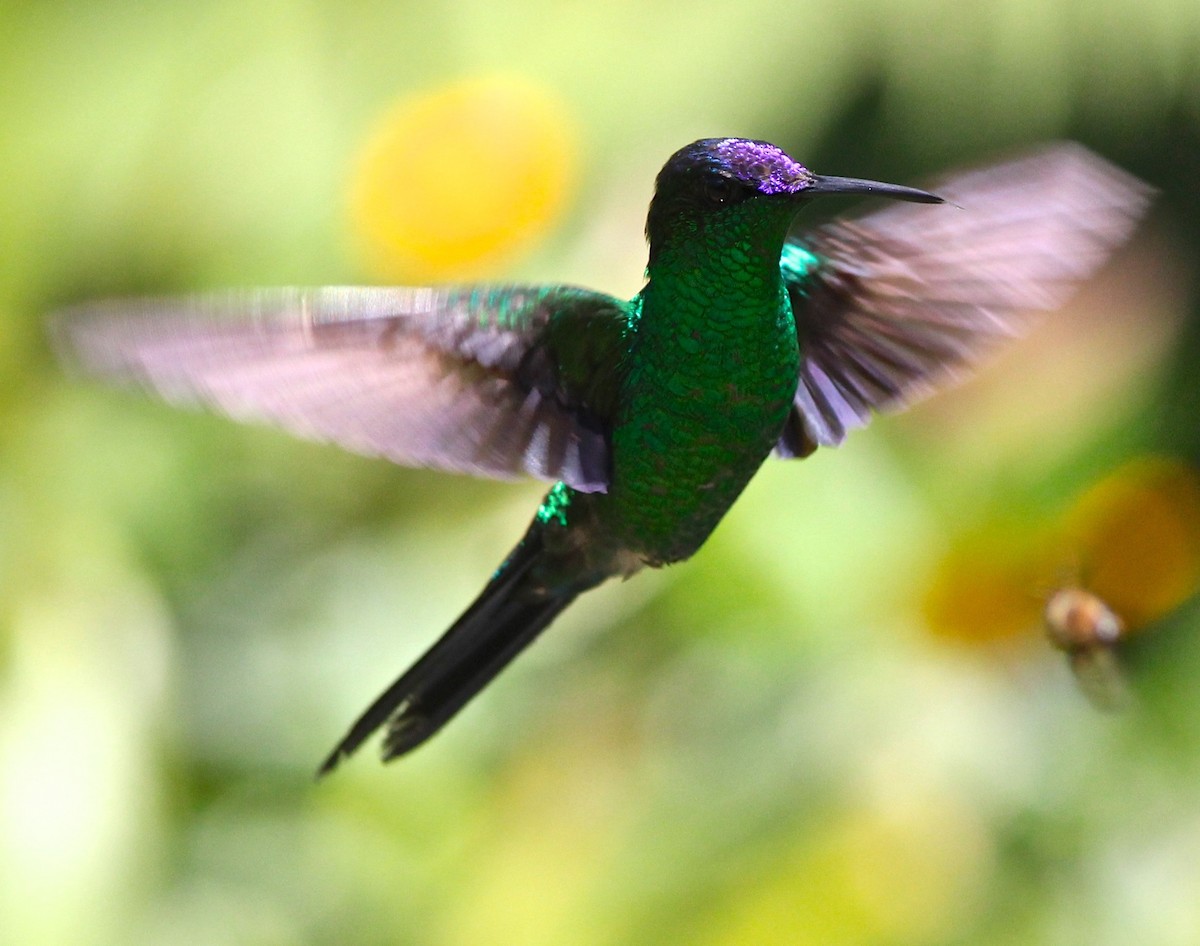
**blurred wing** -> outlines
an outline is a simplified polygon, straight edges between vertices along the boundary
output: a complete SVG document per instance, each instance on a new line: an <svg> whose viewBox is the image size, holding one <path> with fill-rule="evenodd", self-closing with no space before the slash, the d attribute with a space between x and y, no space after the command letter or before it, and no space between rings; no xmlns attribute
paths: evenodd
<svg viewBox="0 0 1200 946"><path fill-rule="evenodd" d="M1060 307L1079 283L1091 275L1129 235L1149 203L1151 188L1076 144L1060 144L1010 162L958 175L933 188L949 202L942 207L898 203L855 220L836 221L785 245L781 263L797 323L802 362L796 399L776 452L785 457L805 456L817 447L840 445L849 430L865 425L873 412L902 408L958 376L997 341L1020 332L1022 312Z"/></svg>
<svg viewBox="0 0 1200 946"><path fill-rule="evenodd" d="M1069 664L1081 690L1095 708L1108 712L1117 712L1127 709L1133 701L1127 678L1116 651L1110 647L1094 647L1080 649L1068 655Z"/></svg>
<svg viewBox="0 0 1200 946"><path fill-rule="evenodd" d="M608 478L607 418L602 395L606 368L616 363L624 325L624 303L604 295L565 287L481 287L436 288L340 288L255 290L175 300L128 300L100 303L64 312L53 324L63 354L88 373L149 388L173 403L208 405L236 419L272 422L295 434L397 462L496 477L528 475L562 480L583 491L604 491ZM581 364L602 377L578 377ZM560 350L574 372L561 372Z"/></svg>

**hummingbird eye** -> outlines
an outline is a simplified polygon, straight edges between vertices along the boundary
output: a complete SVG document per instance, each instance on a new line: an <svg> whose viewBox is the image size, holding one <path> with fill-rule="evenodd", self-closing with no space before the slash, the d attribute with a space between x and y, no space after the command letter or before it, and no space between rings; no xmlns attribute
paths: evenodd
<svg viewBox="0 0 1200 946"><path fill-rule="evenodd" d="M733 202L740 190L739 186L731 179L719 174L712 174L705 179L703 186L703 193L705 198L714 205L722 206Z"/></svg>

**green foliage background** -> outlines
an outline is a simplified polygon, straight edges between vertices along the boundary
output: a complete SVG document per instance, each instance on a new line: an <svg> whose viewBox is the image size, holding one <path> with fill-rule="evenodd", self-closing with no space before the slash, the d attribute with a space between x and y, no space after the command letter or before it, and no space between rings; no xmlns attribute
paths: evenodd
<svg viewBox="0 0 1200 946"><path fill-rule="evenodd" d="M113 1L0 3L0 940L39 944L790 944L1192 944L1200 942L1200 648L1190 607L1145 634L1130 654L1138 708L1114 719L1091 712L1037 630L1005 646L939 641L924 629L918 604L952 536L994 515L1046 515L1125 457L1152 450L1192 459L1200 446L1200 321L1193 275L1200 238L1200 6L1190 0L719 2L221 2L155 5ZM1044 138L1079 138L1162 189L1157 216L1123 266L1053 331L1017 347L986 380L798 464L771 463L694 562L589 595L434 744L387 770L365 754L319 785L311 771L351 717L457 615L526 524L539 490L396 468L63 378L43 337L45 313L79 298L243 285L349 283L365 279L348 248L343 209L348 164L373 119L399 94L495 70L526 74L562 94L583 129L582 189L561 228L508 276L576 282L628 295L640 284L642 215L660 162L690 139L732 133L771 139L822 172L906 181Z"/></svg>

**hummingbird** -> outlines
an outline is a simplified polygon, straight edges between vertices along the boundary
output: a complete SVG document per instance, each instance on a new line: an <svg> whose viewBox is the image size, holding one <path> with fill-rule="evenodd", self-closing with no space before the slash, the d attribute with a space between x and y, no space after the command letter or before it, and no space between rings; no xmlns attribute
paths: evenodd
<svg viewBox="0 0 1200 946"><path fill-rule="evenodd" d="M54 331L67 358L85 372L149 389L173 403L211 407L236 419L271 422L299 435L396 462L501 478L529 475L552 482L524 535L457 621L355 721L318 770L327 774L382 726L384 761L406 754L436 733L581 594L609 579L686 560L698 550L769 455L796 459L838 444L878 412L901 408L955 378L996 342L1019 333L1025 311L1054 308L1127 237L1149 202L1147 186L1076 144L1060 143L1005 163L952 176L934 191L812 172L774 144L741 138L709 138L690 143L671 156L657 177L646 225L649 253L643 288L630 300L567 285L469 285L432 288L337 287L235 291L180 299L121 300L81 305L55 320ZM794 219L812 200L841 194L893 200L886 208L789 236Z"/></svg>

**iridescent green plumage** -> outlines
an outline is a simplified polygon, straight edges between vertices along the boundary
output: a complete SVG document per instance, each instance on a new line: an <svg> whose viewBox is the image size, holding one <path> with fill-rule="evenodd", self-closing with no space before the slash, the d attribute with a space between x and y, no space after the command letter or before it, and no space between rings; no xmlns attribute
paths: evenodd
<svg viewBox="0 0 1200 946"><path fill-rule="evenodd" d="M677 151L659 174L647 224L650 252L646 287L630 302L571 286L530 286L260 291L171 302L121 302L89 307L59 320L60 337L74 360L90 371L143 384L176 401L208 403L238 418L271 420L295 432L401 462L494 476L528 473L554 481L525 535L472 605L433 647L362 715L321 767L327 772L384 724L386 759L408 751L432 735L581 593L609 578L689 558L704 542L769 454L796 458L839 442L877 410L896 408L924 394L1013 328L1015 312L1054 306L1124 238L1147 202L1144 186L1079 148L1068 145L952 180L939 190L961 208L890 207L858 220L834 222L789 242L788 227L807 200L823 194L863 193L928 204L940 198L909 188L815 175L770 144L740 139L707 139Z"/></svg>
<svg viewBox="0 0 1200 946"><path fill-rule="evenodd" d="M720 213L720 226L707 226L683 243L668 240L651 265L649 282L640 295L641 320L621 370L622 387L612 432L613 475L607 492L615 534L648 564L658 565L686 558L699 547L775 445L794 396L799 365L795 323L779 267L779 253L796 206L768 197L753 198Z"/></svg>

